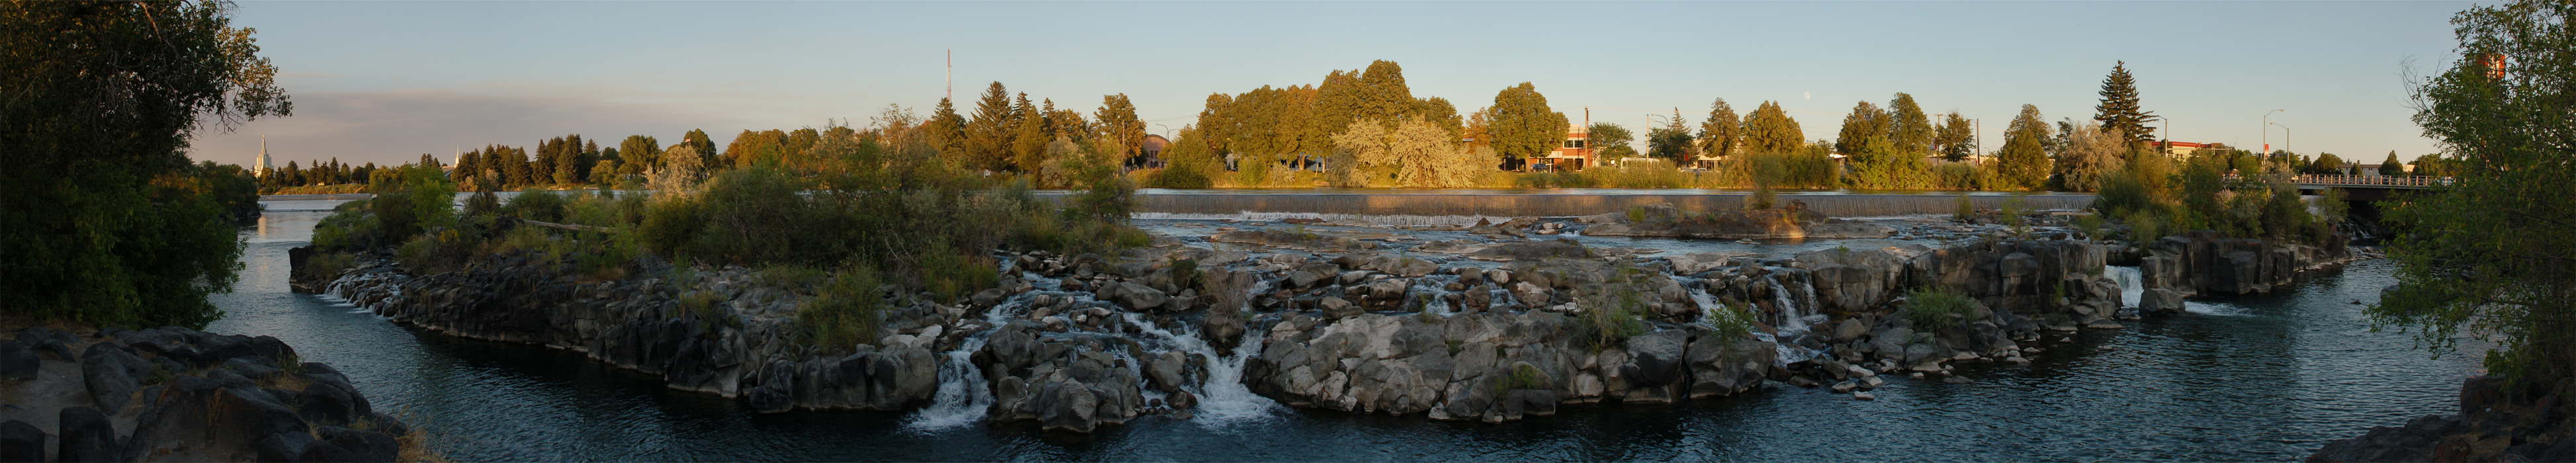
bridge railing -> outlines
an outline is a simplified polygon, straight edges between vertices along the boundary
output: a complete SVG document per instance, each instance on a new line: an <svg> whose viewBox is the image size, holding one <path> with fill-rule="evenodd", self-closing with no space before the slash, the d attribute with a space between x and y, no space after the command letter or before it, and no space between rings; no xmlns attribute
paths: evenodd
<svg viewBox="0 0 2576 463"><path fill-rule="evenodd" d="M2291 183L2305 185L2351 186L2369 186L2407 188L2426 188L2451 185L2454 179L2447 177L2396 176L2336 175L2302 175L2288 176L2285 180ZM2238 176L2231 174L2226 177L2231 181L2239 180Z"/></svg>

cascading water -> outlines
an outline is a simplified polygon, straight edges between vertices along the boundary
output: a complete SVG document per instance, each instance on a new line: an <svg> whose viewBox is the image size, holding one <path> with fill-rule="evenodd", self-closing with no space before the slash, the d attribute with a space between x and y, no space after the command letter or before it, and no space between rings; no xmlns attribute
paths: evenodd
<svg viewBox="0 0 2576 463"><path fill-rule="evenodd" d="M1327 221L1356 220L1378 225L1395 226L1472 226L1479 222L1498 223L1510 220L1515 217L1492 217L1476 215L1366 215L1360 214L1259 212L1246 211L1235 214L1176 213L1141 212L1133 214L1135 220L1230 220L1242 222L1277 222L1287 219L1311 219Z"/></svg>
<svg viewBox="0 0 2576 463"><path fill-rule="evenodd" d="M969 335L955 350L943 353L945 359L938 373L940 385L932 404L913 413L905 422L905 428L916 431L931 431L953 428L982 421L995 400L982 371L970 362L971 354L982 349L995 328L1005 324L1017 313L1024 312L1036 296L1067 294L1053 291L1054 283L1035 274L1023 273L1023 280L1037 282L1048 289L1018 294L987 311L985 318L988 328Z"/></svg>
<svg viewBox="0 0 2576 463"><path fill-rule="evenodd" d="M2121 288L2121 303L2123 307L2136 308L2143 297L2144 288L2140 271L2137 267L2126 267L2112 266L2106 267L2109 275Z"/></svg>
<svg viewBox="0 0 2576 463"><path fill-rule="evenodd" d="M1792 297L1788 289L1774 275L1763 278L1769 285L1775 297L1775 309L1779 312L1780 322L1774 326L1780 333L1800 333L1808 330L1802 305L1798 300Z"/></svg>
<svg viewBox="0 0 2576 463"><path fill-rule="evenodd" d="M1156 326L1135 313L1123 313L1124 317L1142 333L1152 336L1178 350L1201 355L1210 360L1206 378L1197 387L1184 387L1200 399L1196 419L1203 423L1219 425L1267 417L1280 406L1274 400L1252 393L1242 382L1242 372L1250 358L1257 356L1266 331L1254 322L1243 335L1242 340L1230 355L1222 355L1190 331L1177 333Z"/></svg>

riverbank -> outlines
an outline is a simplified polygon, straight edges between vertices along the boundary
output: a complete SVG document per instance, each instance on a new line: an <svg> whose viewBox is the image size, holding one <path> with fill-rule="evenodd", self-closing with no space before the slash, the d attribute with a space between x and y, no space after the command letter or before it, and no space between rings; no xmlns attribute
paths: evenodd
<svg viewBox="0 0 2576 463"><path fill-rule="evenodd" d="M400 420L374 409L367 397L338 370L323 363L301 361L292 347L270 336L223 335L170 326L136 331L65 324L34 325L23 319L0 319L0 332L17 332L15 339L0 341L0 395L8 404L0 409L0 460L21 461L411 461L436 458L423 447L421 436Z"/></svg>

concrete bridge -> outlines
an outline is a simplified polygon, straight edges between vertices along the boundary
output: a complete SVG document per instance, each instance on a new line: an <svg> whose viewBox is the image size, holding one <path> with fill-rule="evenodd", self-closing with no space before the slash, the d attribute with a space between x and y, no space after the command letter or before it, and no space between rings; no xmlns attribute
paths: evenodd
<svg viewBox="0 0 2576 463"><path fill-rule="evenodd" d="M2347 200L2360 201L2378 201L2400 198L2420 192L2443 188L2452 184L2453 179L2448 177L2334 175L2298 175L2288 178L2289 182L2298 185L2303 193L2319 194L2328 189L2340 189L2345 191Z"/></svg>

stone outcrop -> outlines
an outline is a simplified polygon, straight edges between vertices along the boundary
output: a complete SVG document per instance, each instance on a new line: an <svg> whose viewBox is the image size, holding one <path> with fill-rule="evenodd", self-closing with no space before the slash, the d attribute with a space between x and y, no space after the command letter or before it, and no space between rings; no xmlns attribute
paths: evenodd
<svg viewBox="0 0 2576 463"><path fill-rule="evenodd" d="M2138 259L2143 287L2170 290L2186 296L2203 295L2239 295L2269 292L2272 288L2289 283L2301 272L2349 262L2357 259L2349 246L2349 236L2337 233L2319 245L2281 244L2261 239L2231 238L2213 230L2200 230L2160 239L2149 246L2149 254Z"/></svg>
<svg viewBox="0 0 2576 463"><path fill-rule="evenodd" d="M23 461L393 461L402 449L397 438L411 431L401 421L376 410L345 375L322 363L300 362L292 348L274 338L213 334L174 326L132 331L112 328L81 336L44 327L29 327L14 341L0 341L0 352L13 345L43 346L35 376L6 380L13 405L0 408L0 459ZM48 457L45 432L54 428L57 443Z"/></svg>
<svg viewBox="0 0 2576 463"><path fill-rule="evenodd" d="M2421 416L2399 426L2373 427L2360 436L2327 442L2306 459L2311 462L2433 461L2576 461L2576 437L2570 437L2570 427L2576 423L2566 412L2566 394L2576 391L2576 380L2532 380L2515 386L2498 377L2486 376L2466 379L2460 392L2459 413Z"/></svg>
<svg viewBox="0 0 2576 463"><path fill-rule="evenodd" d="M1896 233L1895 228L1880 224L1832 219L1804 208L1802 203L1791 199L1785 208L1766 210L1719 210L1706 212L1684 211L1668 203L1639 206L1627 211L1584 217L1583 221L1600 223L1582 231L1584 235L1607 236L1644 236L1731 239L1846 238L1884 238Z"/></svg>

